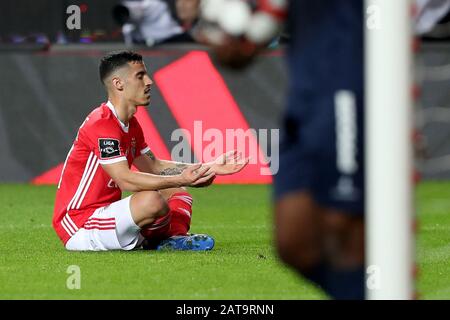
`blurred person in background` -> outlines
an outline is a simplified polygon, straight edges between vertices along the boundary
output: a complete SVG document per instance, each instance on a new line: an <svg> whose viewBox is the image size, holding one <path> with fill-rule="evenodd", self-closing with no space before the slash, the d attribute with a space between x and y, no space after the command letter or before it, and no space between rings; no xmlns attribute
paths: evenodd
<svg viewBox="0 0 450 320"><path fill-rule="evenodd" d="M279 32L284 21L289 39L286 53L289 84L286 109L282 121L279 171L274 177L275 243L280 258L304 277L317 285L333 299L364 299L364 215L363 82L363 41L364 25L362 0L303 0L287 1L261 0L256 12L244 8L241 1L212 1L220 4L219 14L207 0L202 2L202 13L211 21L216 15L218 27L224 32L206 30L204 38L213 45L218 58L226 64L236 67L245 66L261 48L266 47ZM242 27L232 17L241 17Z"/></svg>
<svg viewBox="0 0 450 320"><path fill-rule="evenodd" d="M200 0L165 0L168 4L173 17L178 23L182 28L183 32L182 34L169 40L171 42L197 42L197 29L199 18Z"/></svg>
<svg viewBox="0 0 450 320"><path fill-rule="evenodd" d="M276 247L280 258L304 277L319 286L331 297L337 299L365 299L364 246L364 132L363 120L364 106L364 0L358 0L259 0L256 11L247 4L251 1L231 0L202 0L202 18L216 27L204 28L202 39L213 47L219 61L236 68L245 67L261 49L265 48L280 33L284 22L288 38L286 56L289 83L286 108L282 122L282 135L280 145L280 165L278 173L274 176L275 230ZM450 0L416 0L415 28L418 35L427 32L450 10Z"/></svg>
<svg viewBox="0 0 450 320"><path fill-rule="evenodd" d="M443 32L439 32L439 26L436 28L436 25L442 20L446 18L448 19L448 15L450 8L450 0L415 0L416 7L415 26L415 32L419 35L423 35L434 31L436 34L440 34L440 38L449 38L450 32L448 29ZM438 30L433 30L434 28L438 29Z"/></svg>
<svg viewBox="0 0 450 320"><path fill-rule="evenodd" d="M121 26L125 41L127 45L138 44L144 44L148 46L152 46L163 43L174 42L195 42L195 26L198 16L199 0L144 0L140 1L123 1L113 8L113 16L115 21Z"/></svg>

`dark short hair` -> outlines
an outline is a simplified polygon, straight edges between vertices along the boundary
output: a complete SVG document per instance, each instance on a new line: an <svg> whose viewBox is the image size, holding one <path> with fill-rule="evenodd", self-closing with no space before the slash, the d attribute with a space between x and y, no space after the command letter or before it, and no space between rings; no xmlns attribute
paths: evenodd
<svg viewBox="0 0 450 320"><path fill-rule="evenodd" d="M99 67L99 73L101 82L104 84L104 80L113 72L117 69L124 66L129 62L142 62L142 56L136 52L130 51L119 51L117 52L112 52L108 54L102 58Z"/></svg>

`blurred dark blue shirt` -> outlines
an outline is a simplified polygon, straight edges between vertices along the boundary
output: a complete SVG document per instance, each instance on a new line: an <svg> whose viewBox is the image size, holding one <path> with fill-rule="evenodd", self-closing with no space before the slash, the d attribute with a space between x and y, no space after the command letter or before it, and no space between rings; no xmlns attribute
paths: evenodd
<svg viewBox="0 0 450 320"><path fill-rule="evenodd" d="M290 83L290 96L303 93L322 94L330 94L343 89L362 92L363 86L363 43L364 25L363 0L291 0L289 5L288 22L288 31L290 35L290 43L287 54Z"/></svg>

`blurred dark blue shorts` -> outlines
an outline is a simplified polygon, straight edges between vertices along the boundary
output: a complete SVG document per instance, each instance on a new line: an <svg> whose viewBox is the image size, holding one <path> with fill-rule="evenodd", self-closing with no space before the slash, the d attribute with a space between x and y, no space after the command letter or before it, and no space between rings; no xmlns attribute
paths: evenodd
<svg viewBox="0 0 450 320"><path fill-rule="evenodd" d="M275 199L278 200L284 196L295 192L304 191L310 192L318 204L347 212L351 214L363 214L364 208L364 159L363 98L363 93L347 90L340 90L327 93L299 93L291 94L288 103L288 108L284 116L281 131L279 172L274 176L274 183Z"/></svg>

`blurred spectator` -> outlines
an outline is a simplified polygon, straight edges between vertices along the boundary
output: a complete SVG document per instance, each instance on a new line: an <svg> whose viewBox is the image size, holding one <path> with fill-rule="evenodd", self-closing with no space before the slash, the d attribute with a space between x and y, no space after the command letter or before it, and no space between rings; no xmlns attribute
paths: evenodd
<svg viewBox="0 0 450 320"><path fill-rule="evenodd" d="M197 42L197 25L199 20L200 4L200 0L166 0L169 6L171 13L173 17L178 23L182 27L183 33L170 39L165 42Z"/></svg>
<svg viewBox="0 0 450 320"><path fill-rule="evenodd" d="M194 27L196 23L199 9L199 0L144 0L140 1L123 1L113 8L113 16L116 22L121 25L125 41L128 45L135 44L144 44L151 46L161 43L179 41L186 41L190 42L194 41Z"/></svg>
<svg viewBox="0 0 450 320"><path fill-rule="evenodd" d="M195 25L198 19L199 15L199 10L200 0L168 0L169 6L174 14L175 19L178 21L185 31L192 29Z"/></svg>
<svg viewBox="0 0 450 320"><path fill-rule="evenodd" d="M448 13L450 9L450 0L416 0L416 5L417 13L415 19L415 30L417 34L422 35L431 32L436 26ZM447 37L450 35L447 33Z"/></svg>

